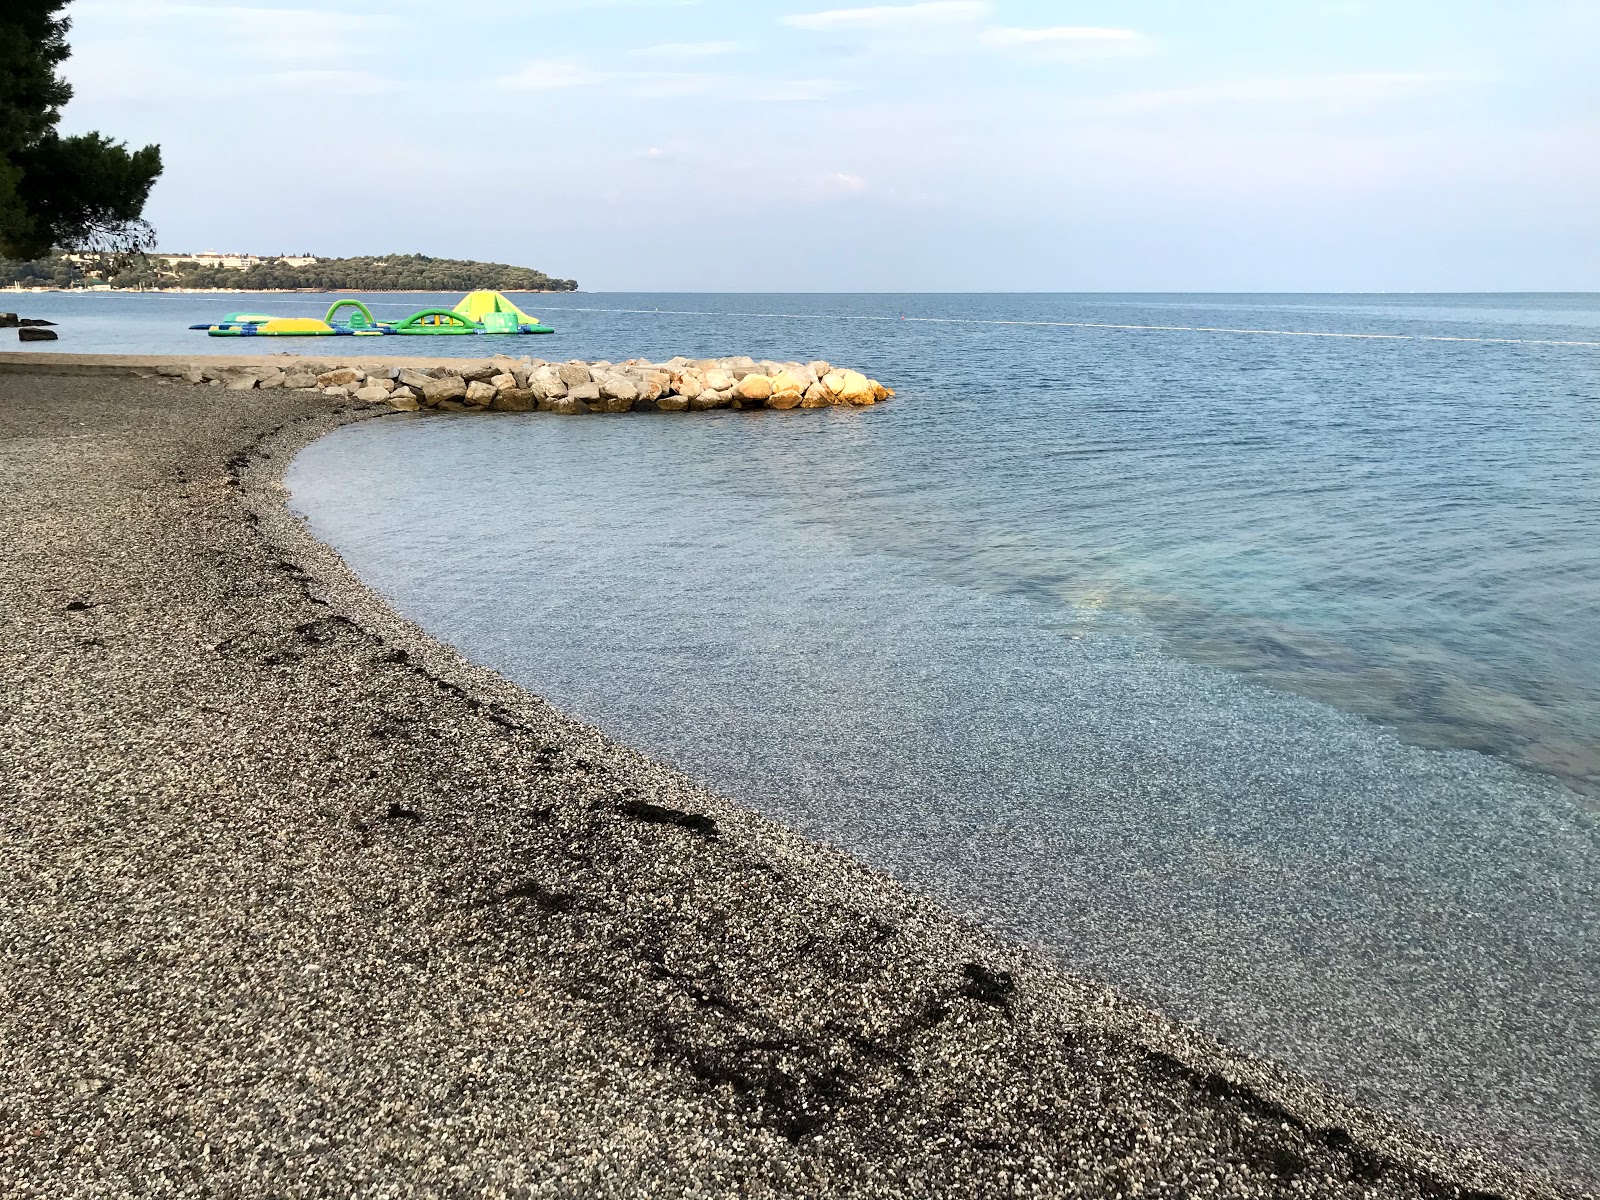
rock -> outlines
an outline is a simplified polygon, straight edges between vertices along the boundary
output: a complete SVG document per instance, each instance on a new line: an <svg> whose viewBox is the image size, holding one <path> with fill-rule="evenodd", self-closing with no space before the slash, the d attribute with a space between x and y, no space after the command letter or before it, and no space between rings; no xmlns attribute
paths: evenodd
<svg viewBox="0 0 1600 1200"><path fill-rule="evenodd" d="M461 378L469 382L487 382L496 375L502 373L503 367L499 364L488 362L471 364L458 372Z"/></svg>
<svg viewBox="0 0 1600 1200"><path fill-rule="evenodd" d="M651 402L655 401L668 392L670 387L670 375L664 371L647 371L639 385L639 402Z"/></svg>
<svg viewBox="0 0 1600 1200"><path fill-rule="evenodd" d="M591 373L588 367L573 363L564 363L556 368L556 373L561 382L570 390L591 383Z"/></svg>
<svg viewBox="0 0 1600 1200"><path fill-rule="evenodd" d="M374 386L382 388L386 393L394 389L397 385L395 381L386 374L380 373L368 372L365 381L365 386Z"/></svg>
<svg viewBox="0 0 1600 1200"><path fill-rule="evenodd" d="M494 398L497 393L497 389L487 382L475 380L467 383L465 390L465 400L468 405L477 406L487 406Z"/></svg>
<svg viewBox="0 0 1600 1200"><path fill-rule="evenodd" d="M0 313L0 328L15 328L19 326L19 322L18 315L13 312Z"/></svg>
<svg viewBox="0 0 1600 1200"><path fill-rule="evenodd" d="M766 401L766 407L774 409L785 410L795 408L801 404L803 397L801 392L797 390L787 390L781 392L775 391Z"/></svg>
<svg viewBox="0 0 1600 1200"><path fill-rule="evenodd" d="M494 411L514 412L532 412L538 407L539 398L532 389L511 387L499 390L489 405Z"/></svg>
<svg viewBox="0 0 1600 1200"><path fill-rule="evenodd" d="M204 382L204 373L197 367L191 367L184 372L182 377L184 381L190 384L200 384ZM310 382L304 385L306 387L315 387L315 377L311 377Z"/></svg>
<svg viewBox="0 0 1600 1200"><path fill-rule="evenodd" d="M283 386L287 388L300 389L311 389L318 386L317 376L306 373L288 373L284 379Z"/></svg>
<svg viewBox="0 0 1600 1200"><path fill-rule="evenodd" d="M390 406L397 411L419 411L420 407L415 394L408 388L403 387L386 394L385 399Z"/></svg>
<svg viewBox="0 0 1600 1200"><path fill-rule="evenodd" d="M257 377L253 371L240 371L232 373L223 383L227 390L250 390L256 387Z"/></svg>
<svg viewBox="0 0 1600 1200"><path fill-rule="evenodd" d="M18 332L19 340L26 342L58 340L58 335L51 330L33 327L19 327Z"/></svg>
<svg viewBox="0 0 1600 1200"><path fill-rule="evenodd" d="M821 382L811 384L804 394L801 403L801 407L808 408L818 408L832 406L835 401L835 397Z"/></svg>
<svg viewBox="0 0 1600 1200"><path fill-rule="evenodd" d="M734 394L743 401L765 402L773 393L772 380L763 373L757 373L752 370L740 380L734 390Z"/></svg>
<svg viewBox="0 0 1600 1200"><path fill-rule="evenodd" d="M737 381L749 374L757 371L755 361L747 356L733 356L718 360L717 364L729 373Z"/></svg>
<svg viewBox="0 0 1600 1200"><path fill-rule="evenodd" d="M679 412L688 410L691 405L691 400L685 396L673 394L662 396L655 401L655 406L658 411L669 412Z"/></svg>
<svg viewBox="0 0 1600 1200"><path fill-rule="evenodd" d="M764 360L756 363L756 369L770 378L774 378L785 369L784 364L769 360Z"/></svg>
<svg viewBox="0 0 1600 1200"><path fill-rule="evenodd" d="M324 396L330 399L346 399L349 395L349 390L344 386L335 385L323 389Z"/></svg>
<svg viewBox="0 0 1600 1200"><path fill-rule="evenodd" d="M525 385L519 385L515 374L501 373L489 378L488 383L498 392L517 388Z"/></svg>
<svg viewBox="0 0 1600 1200"><path fill-rule="evenodd" d="M528 364L520 363L513 366L509 372L513 378L515 388L524 389L529 387L535 368Z"/></svg>
<svg viewBox="0 0 1600 1200"><path fill-rule="evenodd" d="M877 381L869 378L868 383L873 392L875 400L880 401L890 398L895 394L893 390L886 387Z"/></svg>
<svg viewBox="0 0 1600 1200"><path fill-rule="evenodd" d="M379 402L387 400L390 394L388 390L370 383L353 392L353 398L359 400L367 402Z"/></svg>
<svg viewBox="0 0 1600 1200"><path fill-rule="evenodd" d="M568 397L573 400L585 403L596 402L600 401L600 390L599 385L592 382L585 382L569 388Z"/></svg>
<svg viewBox="0 0 1600 1200"><path fill-rule="evenodd" d="M411 389L403 386L398 386L386 395L389 400L402 399L419 400L417 393Z"/></svg>
<svg viewBox="0 0 1600 1200"><path fill-rule="evenodd" d="M158 365L155 369L156 376L171 377L181 377L192 367L188 364L164 363Z"/></svg>
<svg viewBox="0 0 1600 1200"><path fill-rule="evenodd" d="M539 402L539 410L565 415L573 415L587 413L592 411L585 402L577 398L572 392L565 395L552 398ZM592 388L592 384L581 385Z"/></svg>
<svg viewBox="0 0 1600 1200"><path fill-rule="evenodd" d="M807 379L785 368L772 377L772 385L774 393L785 391L792 391L803 394L806 389L814 380Z"/></svg>
<svg viewBox="0 0 1600 1200"><path fill-rule="evenodd" d="M843 374L843 386L833 389L841 399L852 405L869 405L875 403L875 395L867 378L859 372L846 370Z"/></svg>
<svg viewBox="0 0 1600 1200"><path fill-rule="evenodd" d="M610 374L599 382L601 398L612 401L626 402L630 405L639 397L640 391L637 385L627 377L620 374Z"/></svg>
<svg viewBox="0 0 1600 1200"><path fill-rule="evenodd" d="M673 371L670 377L670 390L682 396L694 397L706 388L703 373L691 368L681 368Z"/></svg>
<svg viewBox="0 0 1600 1200"><path fill-rule="evenodd" d="M720 391L729 390L733 388L737 381L731 372L718 368L713 368L703 373L704 387Z"/></svg>
<svg viewBox="0 0 1600 1200"><path fill-rule="evenodd" d="M396 378L398 383L420 393L423 387L435 377L428 373L406 368L399 371Z"/></svg>
<svg viewBox="0 0 1600 1200"><path fill-rule="evenodd" d="M547 364L536 369L530 380L530 387L537 392L542 391L546 397L557 397L565 395L569 387L560 375L558 367Z"/></svg>
<svg viewBox="0 0 1600 1200"><path fill-rule="evenodd" d="M472 411L470 406L461 401L451 399L442 401L437 406L441 411L462 412Z"/></svg>
<svg viewBox="0 0 1600 1200"><path fill-rule="evenodd" d="M688 399L688 408L694 411L705 411L729 406L730 394L712 389L705 389L699 394Z"/></svg>
<svg viewBox="0 0 1600 1200"><path fill-rule="evenodd" d="M274 389L283 387L287 378L284 372L273 367L258 377L257 387L263 389Z"/></svg>
<svg viewBox="0 0 1600 1200"><path fill-rule="evenodd" d="M458 400L466 396L467 385L464 379L454 375L441 378L426 378L417 389L425 404L431 407L438 406L445 402Z"/></svg>
<svg viewBox="0 0 1600 1200"><path fill-rule="evenodd" d="M43 319L20 318L17 322L18 327L50 327L55 326L55 322Z"/></svg>
<svg viewBox="0 0 1600 1200"><path fill-rule="evenodd" d="M327 371L317 377L317 385L325 389L336 387L344 387L348 389L360 382L365 378L364 372L351 368L346 367Z"/></svg>

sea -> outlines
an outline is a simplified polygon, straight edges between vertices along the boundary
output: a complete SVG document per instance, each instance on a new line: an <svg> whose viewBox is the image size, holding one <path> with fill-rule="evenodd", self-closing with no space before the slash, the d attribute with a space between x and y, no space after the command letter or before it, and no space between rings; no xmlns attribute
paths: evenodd
<svg viewBox="0 0 1600 1200"><path fill-rule="evenodd" d="M1454 1140L1487 1147L1592 1187L1600 1176L1600 520L1600 295L719 295L578 293L517 299L558 331L540 339L383 339L383 353L530 354L550 360L743 354L854 366L897 390L873 409L560 418L542 414L397 417L343 428L302 451L288 472L295 510L396 608L471 657L626 741L1087 976ZM18 296L16 308L61 321L57 351L377 353L380 342L211 340L184 327L234 308L319 315L331 296ZM369 297L379 316L401 316L439 297Z"/></svg>

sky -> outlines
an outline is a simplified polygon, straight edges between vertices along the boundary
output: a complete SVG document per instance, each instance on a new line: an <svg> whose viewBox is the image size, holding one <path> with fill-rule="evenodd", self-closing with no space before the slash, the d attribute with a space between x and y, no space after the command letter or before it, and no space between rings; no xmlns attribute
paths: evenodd
<svg viewBox="0 0 1600 1200"><path fill-rule="evenodd" d="M100 131L135 144L160 143L166 168L146 210L165 250L343 255L412 252L531 265L595 291L1600 291L1600 0L1061 0L957 0L867 5L781 0L344 0L74 0L64 132Z"/></svg>

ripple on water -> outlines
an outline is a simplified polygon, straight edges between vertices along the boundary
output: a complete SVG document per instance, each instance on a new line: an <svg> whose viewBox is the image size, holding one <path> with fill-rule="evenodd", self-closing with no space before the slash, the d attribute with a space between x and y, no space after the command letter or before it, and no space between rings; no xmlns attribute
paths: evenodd
<svg viewBox="0 0 1600 1200"><path fill-rule="evenodd" d="M1600 1178L1600 1157L1588 1136L1600 1106L1600 846L1591 803L1517 760L1580 784L1593 776L1600 715L1600 578L1590 545L1598 495L1592 425L1576 426L1571 395L1593 396L1594 374L1542 359L1467 363L1456 348L1223 353L1184 345L1117 353L1072 342L1009 379L954 352L877 335L886 377L909 387L882 412L569 421L519 417L364 424L303 451L290 474L296 503L357 570L426 627L561 705L1089 972L1216 1032L1458 1136L1512 1148L1579 1177ZM1494 388L1522 394L1521 408L1500 408ZM856 344L833 356L869 362Z"/></svg>

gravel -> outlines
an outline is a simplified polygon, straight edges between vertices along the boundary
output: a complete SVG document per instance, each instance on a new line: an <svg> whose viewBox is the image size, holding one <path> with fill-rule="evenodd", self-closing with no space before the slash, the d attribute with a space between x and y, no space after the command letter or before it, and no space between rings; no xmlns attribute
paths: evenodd
<svg viewBox="0 0 1600 1200"><path fill-rule="evenodd" d="M995 939L838 852L809 842L560 713L399 620L284 510L278 478L293 450L341 423L373 416L315 395L15 373L0 383L0 954L0 1193L9 1196L926 1196L1111 1195L1524 1196L1556 1194L1533 1173L1448 1146L1196 1033Z"/></svg>

